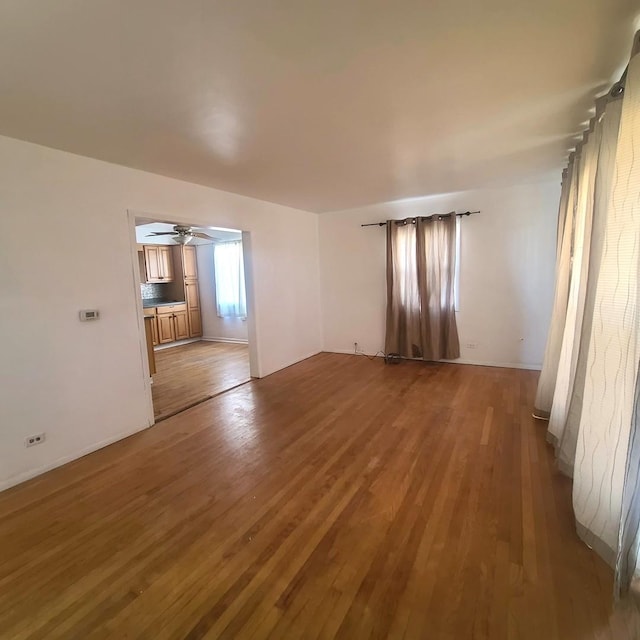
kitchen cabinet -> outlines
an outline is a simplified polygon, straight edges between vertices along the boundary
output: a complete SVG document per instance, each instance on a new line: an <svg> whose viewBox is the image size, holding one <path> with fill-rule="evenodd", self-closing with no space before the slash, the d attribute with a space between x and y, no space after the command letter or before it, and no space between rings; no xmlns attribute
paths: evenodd
<svg viewBox="0 0 640 640"><path fill-rule="evenodd" d="M186 310L185 311L177 312L173 314L174 319L174 323L175 339L178 340L186 339L190 337L189 332L188 314Z"/></svg>
<svg viewBox="0 0 640 640"><path fill-rule="evenodd" d="M176 341L203 336L197 265L197 254L195 246L175 245L141 245L138 249L142 275L147 283L172 283L161 291L164 299L185 300L174 304L159 304L163 297L158 299L159 305L145 309L145 315L154 316L153 320L148 321L154 346L167 344Z"/></svg>
<svg viewBox="0 0 640 640"><path fill-rule="evenodd" d="M159 343L158 328L157 319L155 315L154 315L150 324L151 331L152 341L153 346L157 346Z"/></svg>
<svg viewBox="0 0 640 640"><path fill-rule="evenodd" d="M145 315L144 321L145 328L147 352L148 361L149 365L149 372L152 377L156 372L155 356L153 348L152 335L152 327L155 322L155 316Z"/></svg>
<svg viewBox="0 0 640 640"><path fill-rule="evenodd" d="M201 310L198 308L194 309L188 309L189 333L189 337L197 337L202 335L202 329Z"/></svg>
<svg viewBox="0 0 640 640"><path fill-rule="evenodd" d="M175 333L173 315L171 314L157 314L158 344L163 344L175 341Z"/></svg>
<svg viewBox="0 0 640 640"><path fill-rule="evenodd" d="M157 307L157 317L158 344L164 344L178 340L189 338L189 327L187 307L185 302L180 304L163 306Z"/></svg>
<svg viewBox="0 0 640 640"><path fill-rule="evenodd" d="M158 330L156 314L156 310L155 306L150 308L144 308L143 311L145 318L146 326L150 332L152 345L155 346L159 343L158 340Z"/></svg>
<svg viewBox="0 0 640 640"><path fill-rule="evenodd" d="M143 248L145 272L145 278L147 283L161 283L172 282L174 278L173 260L170 247L159 245L144 245Z"/></svg>
<svg viewBox="0 0 640 640"><path fill-rule="evenodd" d="M197 337L202 335L202 324L198 281L194 281L190 282L185 282L185 296L189 320L189 337Z"/></svg>
<svg viewBox="0 0 640 640"><path fill-rule="evenodd" d="M185 282L185 298L187 306L193 308L200 309L199 292L198 282Z"/></svg>
<svg viewBox="0 0 640 640"><path fill-rule="evenodd" d="M198 337L202 335L202 324L199 291L199 288L195 246L183 246L182 260L185 292L185 298L187 306L189 337Z"/></svg>
<svg viewBox="0 0 640 640"><path fill-rule="evenodd" d="M196 255L196 246L183 245L182 252L183 274L185 281L192 280L197 280L198 277Z"/></svg>

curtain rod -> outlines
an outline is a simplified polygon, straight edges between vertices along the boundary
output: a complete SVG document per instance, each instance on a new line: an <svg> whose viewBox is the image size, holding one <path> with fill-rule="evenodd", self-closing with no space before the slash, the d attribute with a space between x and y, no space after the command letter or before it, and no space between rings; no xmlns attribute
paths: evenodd
<svg viewBox="0 0 640 640"><path fill-rule="evenodd" d="M624 93L625 86L626 82L626 78L628 73L628 64L624 70L622 74L620 79L615 83L614 83L609 92L610 96L614 98L619 96Z"/></svg>
<svg viewBox="0 0 640 640"><path fill-rule="evenodd" d="M421 216L420 219L424 221L429 220L436 218L439 220L450 217L452 214L435 214L428 216ZM469 211L461 213L456 213L455 216L458 217L468 216L474 214L480 213L479 209L478 211ZM383 222L363 224L362 223L361 227L375 226L386 226L388 222ZM399 224L404 222L404 220L396 220L395 222ZM418 218L413 218L413 223Z"/></svg>

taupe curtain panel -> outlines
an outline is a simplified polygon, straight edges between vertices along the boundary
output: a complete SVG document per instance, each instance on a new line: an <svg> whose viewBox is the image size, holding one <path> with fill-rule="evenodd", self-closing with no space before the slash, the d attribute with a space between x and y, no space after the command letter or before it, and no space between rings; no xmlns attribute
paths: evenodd
<svg viewBox="0 0 640 640"><path fill-rule="evenodd" d="M426 220L418 218L401 221L387 220L387 305L385 353L396 353L404 357L428 360L454 359L459 357L459 342L455 314L456 214L452 213Z"/></svg>
<svg viewBox="0 0 640 640"><path fill-rule="evenodd" d="M547 439L555 446L559 469L573 478L573 503L578 535L616 569L616 596L623 596L640 584L639 548L640 544L640 428L638 415L640 340L640 82L640 32L636 35L626 77L596 103L596 113L564 172L560 206L555 299L548 339L533 415L549 419Z"/></svg>

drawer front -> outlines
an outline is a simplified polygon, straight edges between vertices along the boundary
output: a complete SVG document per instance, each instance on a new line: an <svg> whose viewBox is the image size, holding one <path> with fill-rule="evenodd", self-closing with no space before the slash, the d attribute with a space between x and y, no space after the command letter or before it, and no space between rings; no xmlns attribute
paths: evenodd
<svg viewBox="0 0 640 640"><path fill-rule="evenodd" d="M157 307L156 310L157 314L160 315L169 314L181 311L186 311L187 309L186 302L181 304L172 305Z"/></svg>
<svg viewBox="0 0 640 640"><path fill-rule="evenodd" d="M143 312L145 316L150 316L152 317L156 315L156 308L154 307L150 307L148 308L143 308Z"/></svg>

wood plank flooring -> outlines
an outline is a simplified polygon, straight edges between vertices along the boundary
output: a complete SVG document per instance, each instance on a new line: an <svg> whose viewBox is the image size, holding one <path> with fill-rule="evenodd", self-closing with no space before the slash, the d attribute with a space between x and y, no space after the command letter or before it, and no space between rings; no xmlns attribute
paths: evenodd
<svg viewBox="0 0 640 640"><path fill-rule="evenodd" d="M0 637L13 639L168 639L233 638L465 640L470 639L578 640L638 638L628 617L611 609L612 572L575 534L570 501L571 483L554 470L552 453L544 438L544 425L530 418L537 372L408 362L394 366L356 356L321 354L271 376L237 388L164 421L150 429L0 494Z"/></svg>
<svg viewBox="0 0 640 640"><path fill-rule="evenodd" d="M153 377L152 393L155 419L159 420L174 414L203 400L246 381L250 380L248 345L241 344L199 341L192 343L155 351L156 373Z"/></svg>

